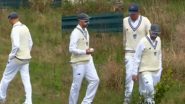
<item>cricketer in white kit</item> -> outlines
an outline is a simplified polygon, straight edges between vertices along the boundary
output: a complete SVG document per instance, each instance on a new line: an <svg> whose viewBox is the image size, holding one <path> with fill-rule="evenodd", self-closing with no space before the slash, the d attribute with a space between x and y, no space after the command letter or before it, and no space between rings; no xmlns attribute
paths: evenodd
<svg viewBox="0 0 185 104"><path fill-rule="evenodd" d="M162 58L161 45L161 41L159 36L158 36L160 33L160 28L158 24L152 24L151 26L150 33L145 37L143 37L137 47L136 52L134 58L135 58L134 67L134 72L132 76L133 80L136 81L138 77L139 79L139 87L140 95L142 95L143 96L145 101L144 104L155 104L154 97L155 91L154 86L160 81L162 69Z"/></svg>
<svg viewBox="0 0 185 104"><path fill-rule="evenodd" d="M22 24L19 20L18 14L15 12L11 12L8 17L9 21L13 26L11 33L11 37L12 47L11 53L9 55L8 63L7 63L2 79L0 83L0 100L1 102L5 102L7 90L9 84L15 76L16 75L19 70L20 72L21 78L23 83L26 95L25 96L26 98L24 104L32 104L32 89L30 80L29 69L29 61L31 58L30 52L33 44L31 36L29 30L26 26L27 25Z"/></svg>
<svg viewBox="0 0 185 104"><path fill-rule="evenodd" d="M132 93L134 84L134 81L132 79L133 68L134 56L135 50L140 40L148 34L151 24L147 17L141 16L139 13L139 8L137 4L130 4L128 12L129 12L129 16L124 18L123 21L123 44L125 51L125 66L126 70L125 87L124 100L123 104L130 104L131 102Z"/></svg>
<svg viewBox="0 0 185 104"><path fill-rule="evenodd" d="M88 15L84 13L80 13L78 16L78 18L79 22L77 26L72 32L70 38L69 50L72 55L71 56L71 63L73 71L73 81L71 87L69 99L69 104L78 104L79 91L80 91L81 86L84 76L87 81L88 81L88 85L87 89L86 94L81 104L92 104L94 98L99 84L99 78L96 71L94 64L93 59L91 55L94 51L94 49L93 48L89 48L89 34L86 28L88 25L89 21L89 17Z"/></svg>

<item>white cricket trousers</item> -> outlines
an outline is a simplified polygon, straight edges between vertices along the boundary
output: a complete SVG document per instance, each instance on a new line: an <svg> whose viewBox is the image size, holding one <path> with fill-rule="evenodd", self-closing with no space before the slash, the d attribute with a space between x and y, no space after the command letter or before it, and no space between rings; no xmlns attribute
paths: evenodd
<svg viewBox="0 0 185 104"><path fill-rule="evenodd" d="M125 75L126 73L125 84L125 98L131 99L130 98L133 90L134 82L132 79L133 70L134 58L134 53L126 53L125 56L125 65L126 71Z"/></svg>
<svg viewBox="0 0 185 104"><path fill-rule="evenodd" d="M73 81L71 87L69 98L69 104L78 104L78 101L79 93L84 76L85 78L88 82L88 86L86 92L86 94L81 104L90 104L92 103L96 93L99 83L99 78L96 71L93 61L93 59L91 59L91 60L85 63L77 64L72 64L73 72Z"/></svg>
<svg viewBox="0 0 185 104"><path fill-rule="evenodd" d="M143 72L139 73L139 89L140 95L144 96L145 100L149 99L149 100L154 98L155 89L154 88L160 80L162 69L159 69L161 70L150 72Z"/></svg>
<svg viewBox="0 0 185 104"><path fill-rule="evenodd" d="M6 95L8 86L9 84L15 76L19 70L20 72L21 78L23 83L26 95L26 98L25 103L28 104L32 104L32 90L30 81L29 68L29 60L23 61L20 60L16 58L15 58L11 60L10 59L6 66L5 71L4 71L2 79L0 83L0 98L2 99L6 99Z"/></svg>

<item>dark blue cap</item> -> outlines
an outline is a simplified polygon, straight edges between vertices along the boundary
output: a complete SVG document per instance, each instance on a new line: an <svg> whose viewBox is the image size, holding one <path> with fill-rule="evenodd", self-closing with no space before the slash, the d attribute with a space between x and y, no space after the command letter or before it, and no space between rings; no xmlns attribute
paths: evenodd
<svg viewBox="0 0 185 104"><path fill-rule="evenodd" d="M138 13L139 9L139 6L136 4L132 4L129 6L129 10L128 10L130 14L133 14Z"/></svg>
<svg viewBox="0 0 185 104"><path fill-rule="evenodd" d="M161 32L160 27L158 24L152 24L150 29L152 32L159 33Z"/></svg>
<svg viewBox="0 0 185 104"><path fill-rule="evenodd" d="M81 14L78 14L77 18L79 19L77 20L89 20L90 18L87 14L83 13L79 13Z"/></svg>
<svg viewBox="0 0 185 104"><path fill-rule="evenodd" d="M8 15L8 19L15 19L19 17L17 13L16 12L12 12Z"/></svg>

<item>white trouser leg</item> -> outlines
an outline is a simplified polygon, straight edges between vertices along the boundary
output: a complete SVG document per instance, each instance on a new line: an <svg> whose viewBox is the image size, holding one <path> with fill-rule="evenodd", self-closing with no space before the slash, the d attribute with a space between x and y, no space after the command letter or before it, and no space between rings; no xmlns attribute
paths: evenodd
<svg viewBox="0 0 185 104"><path fill-rule="evenodd" d="M32 89L30 80L29 69L29 64L27 64L29 63L25 64L21 67L20 71L21 77L24 87L26 95L26 98L25 103L28 104L32 104Z"/></svg>
<svg viewBox="0 0 185 104"><path fill-rule="evenodd" d="M159 70L155 72L152 72L153 82L155 87L159 82L161 77L162 71L162 69Z"/></svg>
<svg viewBox="0 0 185 104"><path fill-rule="evenodd" d="M139 90L141 91L140 94L144 96L146 102L147 101L152 102L154 97L154 88L153 81L153 77L151 72L142 72L140 77L141 79L141 83L140 81L139 86L140 86L143 88Z"/></svg>
<svg viewBox="0 0 185 104"><path fill-rule="evenodd" d="M99 83L99 78L96 71L93 60L92 58L86 65L85 68L86 74L85 72L85 77L88 82L88 86L87 89L86 94L82 102L82 104L90 104L92 103L96 93Z"/></svg>
<svg viewBox="0 0 185 104"><path fill-rule="evenodd" d="M7 90L9 84L15 76L19 69L21 64L17 63L17 60L16 59L12 59L11 61L10 59L6 66L2 79L0 83L0 97L1 99L5 99L6 98L6 94Z"/></svg>
<svg viewBox="0 0 185 104"><path fill-rule="evenodd" d="M130 99L132 92L134 84L134 81L132 79L132 73L133 67L133 63L134 59L133 61L133 55L131 54L132 55L128 54L130 55L125 55L126 72L125 85L125 98Z"/></svg>
<svg viewBox="0 0 185 104"><path fill-rule="evenodd" d="M81 86L82 81L84 77L85 71L85 65L83 64L72 64L73 72L73 81L71 87L69 98L69 104L77 104L79 95L79 93Z"/></svg>
<svg viewBox="0 0 185 104"><path fill-rule="evenodd" d="M140 95L143 95L143 92L147 92L145 91L146 87L145 89L145 84L142 78L142 74L140 72L138 75L139 79L138 77L139 81L139 91Z"/></svg>

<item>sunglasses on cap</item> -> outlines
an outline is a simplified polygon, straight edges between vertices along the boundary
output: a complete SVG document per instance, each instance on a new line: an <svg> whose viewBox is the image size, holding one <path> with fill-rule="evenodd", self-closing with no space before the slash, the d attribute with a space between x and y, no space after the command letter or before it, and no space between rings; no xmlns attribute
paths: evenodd
<svg viewBox="0 0 185 104"><path fill-rule="evenodd" d="M159 35L161 33L159 32L155 32L151 31L151 34L154 35Z"/></svg>
<svg viewBox="0 0 185 104"><path fill-rule="evenodd" d="M89 20L79 20L86 24L89 24Z"/></svg>
<svg viewBox="0 0 185 104"><path fill-rule="evenodd" d="M86 20L83 22L87 23L90 21Z"/></svg>
<svg viewBox="0 0 185 104"><path fill-rule="evenodd" d="M83 22L88 24L89 22L89 20L83 20Z"/></svg>

